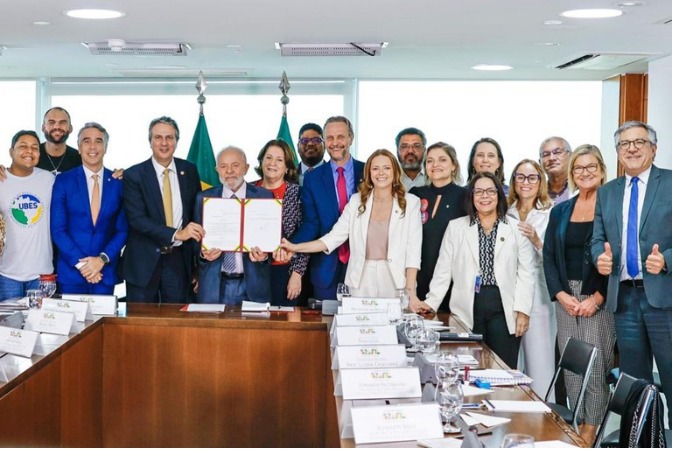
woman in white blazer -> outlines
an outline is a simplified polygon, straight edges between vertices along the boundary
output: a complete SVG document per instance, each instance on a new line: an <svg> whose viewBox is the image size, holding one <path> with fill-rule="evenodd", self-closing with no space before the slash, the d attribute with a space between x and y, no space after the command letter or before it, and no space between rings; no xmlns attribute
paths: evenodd
<svg viewBox="0 0 674 449"><path fill-rule="evenodd" d="M537 162L530 159L524 159L515 166L510 179L510 190L508 196L508 216L518 220L517 225L520 231L529 241L535 251L534 262L535 283L534 300L527 333L522 338L519 364L519 368L534 380L531 387L540 397L544 397L555 372L555 350L557 327L554 304L550 301L543 266L543 243L553 202L548 195L545 174L542 168ZM550 400L554 402L554 390Z"/></svg>
<svg viewBox="0 0 674 449"><path fill-rule="evenodd" d="M287 258L296 253L332 252L348 240L350 249L350 255L345 278L353 296L372 297L396 297L396 289L406 288L411 298L416 299L416 276L420 265L422 237L422 226L419 200L415 195L406 194L401 179L401 170L393 154L387 150L381 149L375 151L367 160L364 171L364 178L358 188L358 192L351 197L340 218L329 233L317 240L294 245L283 238L281 248L286 253L276 257Z"/></svg>
<svg viewBox="0 0 674 449"><path fill-rule="evenodd" d="M509 366L516 367L521 336L527 331L532 307L534 290L533 248L528 240L520 233L515 221L506 217L507 203L501 184L493 174L480 171L469 181L466 208L469 215L450 221L443 238L438 261L425 302L411 301L411 307L418 312L437 310L452 280L454 284L450 300L450 310L475 333L481 333L486 344Z"/></svg>

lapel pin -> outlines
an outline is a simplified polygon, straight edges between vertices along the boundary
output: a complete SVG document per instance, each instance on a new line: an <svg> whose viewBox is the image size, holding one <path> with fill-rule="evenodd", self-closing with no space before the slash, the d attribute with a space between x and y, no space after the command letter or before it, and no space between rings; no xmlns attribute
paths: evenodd
<svg viewBox="0 0 674 449"><path fill-rule="evenodd" d="M504 237L500 237L500 239L503 243L504 239L505 241Z"/></svg>
<svg viewBox="0 0 674 449"><path fill-rule="evenodd" d="M185 172L184 171L180 171L180 174L181 176L185 174Z"/></svg>

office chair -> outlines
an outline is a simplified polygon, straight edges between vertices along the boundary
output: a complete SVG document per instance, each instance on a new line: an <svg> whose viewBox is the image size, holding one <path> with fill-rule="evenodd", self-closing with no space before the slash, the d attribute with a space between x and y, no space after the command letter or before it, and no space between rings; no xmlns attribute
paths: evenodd
<svg viewBox="0 0 674 449"><path fill-rule="evenodd" d="M589 379L590 374L598 351L596 347L586 342L573 338L569 338L563 351L554 376L547 391L544 401L550 408L569 424L573 426L575 431L579 434L577 419ZM554 403L548 401L550 395L554 388L555 383L563 368L582 377L582 385L574 409L572 410L565 406Z"/></svg>
<svg viewBox="0 0 674 449"><path fill-rule="evenodd" d="M607 410L598 431L594 446L595 448L604 447L619 447L619 430L613 431L605 438L603 438L609 418L611 412L622 416L625 406L625 402L632 386L637 379L622 372L615 385L615 388L610 397Z"/></svg>

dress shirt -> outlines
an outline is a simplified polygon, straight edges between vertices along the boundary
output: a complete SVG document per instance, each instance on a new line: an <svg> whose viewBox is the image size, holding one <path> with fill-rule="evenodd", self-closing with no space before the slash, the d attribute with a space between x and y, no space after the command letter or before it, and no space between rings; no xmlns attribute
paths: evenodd
<svg viewBox="0 0 674 449"><path fill-rule="evenodd" d="M310 170L308 169L315 169L321 166L325 161L322 160L312 167L307 166L304 162L300 162L299 169L299 175L298 182L300 186L303 186L303 182L305 174Z"/></svg>
<svg viewBox="0 0 674 449"><path fill-rule="evenodd" d="M168 167L165 167L158 163L153 157L151 160L156 173L160 189L163 196L163 173L165 168L169 168L169 178L171 189L172 200L173 222L174 226L177 230L181 229L183 224L182 221L183 214L180 187L175 161L172 159Z"/></svg>
<svg viewBox="0 0 674 449"><path fill-rule="evenodd" d="M230 190L226 184L223 184L223 189L222 198L231 198L233 194L239 199L246 199L246 182L243 182L239 188L235 191ZM236 252L235 255L236 262L236 266L235 273L244 273L243 256L243 252Z"/></svg>
<svg viewBox="0 0 674 449"><path fill-rule="evenodd" d="M560 192L555 192L551 191L548 182L548 192L549 196L553 201L554 205L555 205L570 198L570 191L568 187L568 179L564 185L564 186Z"/></svg>
<svg viewBox="0 0 674 449"><path fill-rule="evenodd" d="M401 176L402 182L405 187L405 190L408 191L413 187L421 187L427 185L427 178L423 168L417 175L414 180L408 177L406 173L402 170Z"/></svg>
<svg viewBox="0 0 674 449"><path fill-rule="evenodd" d="M92 171L83 165L83 167L87 183L88 195L90 203L91 204L94 181L92 178L93 175L98 175L99 193L99 202L102 208L102 196L104 185L104 170L103 166L99 171L95 172Z"/></svg>
<svg viewBox="0 0 674 449"><path fill-rule="evenodd" d="M353 157L349 155L349 158L345 165L343 166L346 183L347 193L347 201L355 191L357 187L355 183L354 168ZM331 169L333 176L333 184L335 188L336 197L339 198L339 194L337 190L337 185L338 173L337 168L340 166L331 160L330 163Z"/></svg>
<svg viewBox="0 0 674 449"><path fill-rule="evenodd" d="M627 231L629 211L629 207L631 192L631 181L633 177L625 174L625 187L623 201L623 208L621 245L623 249L621 252L621 258L620 281L625 280L632 279L627 272L626 256L627 254ZM637 249L639 273L634 279L643 279L641 256L641 249L639 243L639 237L641 213L645 199L646 189L652 166L638 175L639 180L638 185L637 244Z"/></svg>

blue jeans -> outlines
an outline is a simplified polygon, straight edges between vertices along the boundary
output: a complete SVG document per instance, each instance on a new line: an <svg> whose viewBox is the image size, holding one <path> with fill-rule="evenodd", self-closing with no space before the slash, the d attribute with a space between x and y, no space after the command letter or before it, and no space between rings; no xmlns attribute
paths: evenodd
<svg viewBox="0 0 674 449"><path fill-rule="evenodd" d="M648 302L644 289L621 285L619 289L617 309L614 314L615 326L618 346L620 354L620 370L637 378L645 379L649 382L653 382L653 357L657 364L662 385L662 391L665 395L670 412L670 422L671 424L672 392L672 309L653 308Z"/></svg>
<svg viewBox="0 0 674 449"><path fill-rule="evenodd" d="M27 281L17 281L4 276L0 275L0 301L1 301L13 298L22 298L26 296L26 291L30 289L39 289L39 283L38 279Z"/></svg>

